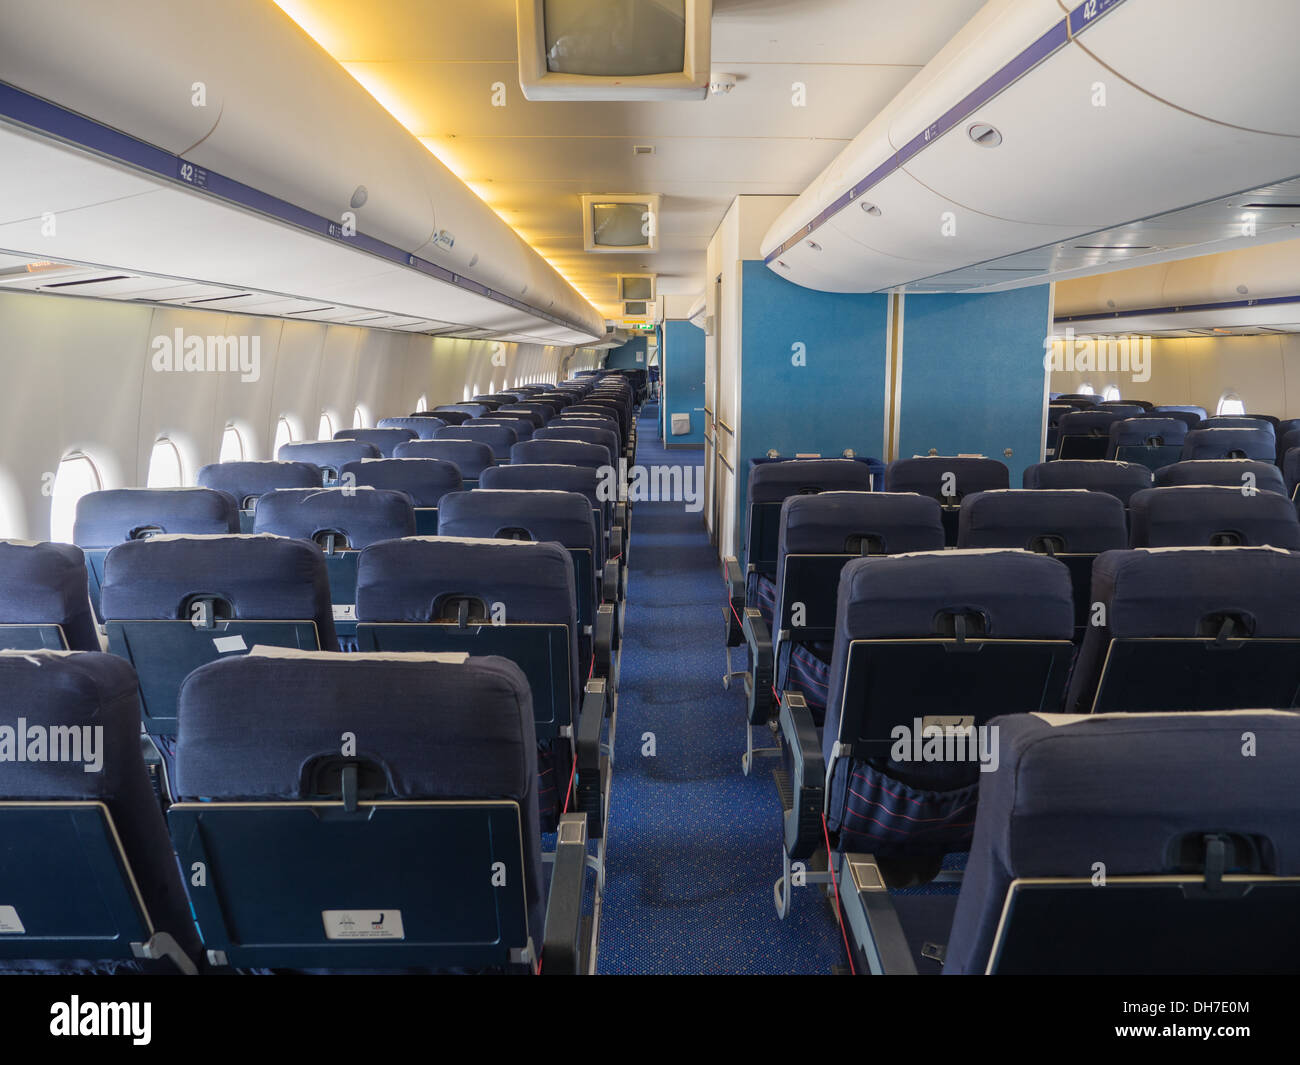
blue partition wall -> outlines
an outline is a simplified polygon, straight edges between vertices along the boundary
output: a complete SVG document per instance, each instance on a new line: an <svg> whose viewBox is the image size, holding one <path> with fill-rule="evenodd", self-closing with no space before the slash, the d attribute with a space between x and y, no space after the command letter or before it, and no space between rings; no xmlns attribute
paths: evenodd
<svg viewBox="0 0 1300 1065"><path fill-rule="evenodd" d="M661 407L663 411L664 439L668 446L704 446L705 335L702 329L686 321L669 320L663 326ZM673 413L690 415L691 430L688 434L672 435L670 418Z"/></svg>
<svg viewBox="0 0 1300 1065"><path fill-rule="evenodd" d="M773 448L785 455L811 452L834 458L850 447L859 455L884 456L884 402L889 298L883 294L841 294L809 290L778 277L760 261L744 261L742 274L741 377L738 484L739 534L743 544L748 460ZM795 363L801 344L804 366Z"/></svg>
<svg viewBox="0 0 1300 1065"><path fill-rule="evenodd" d="M1008 464L1011 486L1020 486L1022 469L1039 461L1042 433L1045 339L1050 331L1050 286L1042 285L999 293L908 295L904 298L898 455L902 458L936 449L939 454L980 453Z"/></svg>
<svg viewBox="0 0 1300 1065"><path fill-rule="evenodd" d="M638 334L633 336L624 344L616 348L611 349L605 361L604 366L609 369L647 369L647 334Z"/></svg>

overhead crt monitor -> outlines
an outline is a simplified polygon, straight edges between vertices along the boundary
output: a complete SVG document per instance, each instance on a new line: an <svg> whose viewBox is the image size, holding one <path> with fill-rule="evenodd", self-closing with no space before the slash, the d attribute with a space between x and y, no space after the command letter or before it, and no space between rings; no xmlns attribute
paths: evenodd
<svg viewBox="0 0 1300 1065"><path fill-rule="evenodd" d="M707 95L710 72L710 29L712 0L516 0L520 86L528 100L643 100L702 99Z"/></svg>
<svg viewBox="0 0 1300 1065"><path fill-rule="evenodd" d="M653 252L658 250L658 224L661 198L659 194L622 194L618 195L582 195L582 200L585 251L610 253Z"/></svg>
<svg viewBox="0 0 1300 1065"><path fill-rule="evenodd" d="M654 284L655 276L650 274L640 275L619 275L620 298L624 300L653 300L655 296Z"/></svg>

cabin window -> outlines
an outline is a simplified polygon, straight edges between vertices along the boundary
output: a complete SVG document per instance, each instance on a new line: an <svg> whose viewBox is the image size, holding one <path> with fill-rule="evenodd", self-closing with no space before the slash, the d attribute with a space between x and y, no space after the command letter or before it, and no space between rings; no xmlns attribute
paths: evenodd
<svg viewBox="0 0 1300 1065"><path fill-rule="evenodd" d="M274 441L273 450L277 459L280 447L286 444L294 442L294 434L291 425L286 417L281 416L278 421Z"/></svg>
<svg viewBox="0 0 1300 1065"><path fill-rule="evenodd" d="M468 384L466 384L463 391L463 402L469 402L471 395L471 386Z"/></svg>
<svg viewBox="0 0 1300 1065"><path fill-rule="evenodd" d="M362 407L358 405L354 409L352 427L354 429L360 429L366 427L366 417Z"/></svg>
<svg viewBox="0 0 1300 1065"><path fill-rule="evenodd" d="M1235 392L1227 392L1219 399L1216 410L1216 415L1223 416L1240 416L1246 413L1244 402Z"/></svg>
<svg viewBox="0 0 1300 1065"><path fill-rule="evenodd" d="M1083 383L1078 387L1078 393L1084 395L1095 395L1095 389L1091 384Z"/></svg>
<svg viewBox="0 0 1300 1065"><path fill-rule="evenodd" d="M331 418L327 412L322 411L319 422L318 429L318 440L332 440L334 431Z"/></svg>
<svg viewBox="0 0 1300 1065"><path fill-rule="evenodd" d="M416 403L415 410L418 413L424 412L428 410L428 400L427 395L421 395Z"/></svg>
<svg viewBox="0 0 1300 1065"><path fill-rule="evenodd" d="M1105 388L1103 392L1103 401L1108 402L1117 402L1121 400L1121 394L1119 389L1116 385L1112 385Z"/></svg>
<svg viewBox="0 0 1300 1065"><path fill-rule="evenodd" d="M98 469L89 457L79 452L74 452L64 457L57 470L52 489L51 524L50 539L55 542L72 543L77 501L85 494L102 490L103 484Z"/></svg>
<svg viewBox="0 0 1300 1065"><path fill-rule="evenodd" d="M242 461L245 457L244 445L241 435L236 427L232 425L227 425L223 432L219 457L219 463Z"/></svg>
<svg viewBox="0 0 1300 1065"><path fill-rule="evenodd" d="M146 485L150 488L174 488L184 485L184 475L181 457L178 448L168 438L161 438L155 443L151 456Z"/></svg>

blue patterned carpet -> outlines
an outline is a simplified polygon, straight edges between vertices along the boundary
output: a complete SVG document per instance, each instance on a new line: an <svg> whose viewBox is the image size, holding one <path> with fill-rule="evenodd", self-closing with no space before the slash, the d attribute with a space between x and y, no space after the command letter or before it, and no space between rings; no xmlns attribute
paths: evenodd
<svg viewBox="0 0 1300 1065"><path fill-rule="evenodd" d="M780 808L768 764L760 763L751 777L742 775L744 697L739 685L722 690L725 593L714 549L709 544L702 513L687 513L684 503L642 502L634 506L607 864L607 876L598 971L610 974L826 973L845 962L839 930L832 913L814 889L796 892L792 915L782 922L774 910L772 886L780 872ZM702 451L662 449L652 415L639 421L638 465L695 465L702 461ZM641 755L647 733L654 734L655 757ZM743 648L732 657L738 669L745 661Z"/></svg>

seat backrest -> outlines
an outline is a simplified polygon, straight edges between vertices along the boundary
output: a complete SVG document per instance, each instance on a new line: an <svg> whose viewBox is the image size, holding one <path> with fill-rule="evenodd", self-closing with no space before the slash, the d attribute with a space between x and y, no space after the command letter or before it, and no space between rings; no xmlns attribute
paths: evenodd
<svg viewBox="0 0 1300 1065"><path fill-rule="evenodd" d="M358 564L357 617L359 624L457 622L461 600L475 601L477 609L466 611L467 625L487 630L517 625L561 625L568 632L569 695L572 709L578 706L585 677L579 673L578 636L573 560L568 551L558 544L508 540L462 539L441 536L412 538L375 544L364 550ZM458 639L464 650L474 654L474 636L470 632ZM548 678L530 677L530 685L545 684Z"/></svg>
<svg viewBox="0 0 1300 1065"><path fill-rule="evenodd" d="M612 503L616 486L610 483L608 489L601 488L609 479L603 479L599 469L595 467L557 464L513 464L486 469L479 485L485 490L544 490L580 493L587 498L592 508L604 513Z"/></svg>
<svg viewBox="0 0 1300 1065"><path fill-rule="evenodd" d="M1211 416L1206 418L1199 427L1203 429L1218 428L1235 428L1258 429L1265 431L1271 436L1275 436L1276 424L1276 419L1268 419L1258 416L1248 415L1246 416Z"/></svg>
<svg viewBox="0 0 1300 1065"><path fill-rule="evenodd" d="M520 442L510 449L509 460L512 465L574 465L597 469L612 466L611 457L607 446L565 438L545 438Z"/></svg>
<svg viewBox="0 0 1300 1065"><path fill-rule="evenodd" d="M490 414L466 424L500 424L510 428L515 432L518 442L532 437L534 430L533 419L500 414Z"/></svg>
<svg viewBox="0 0 1300 1065"><path fill-rule="evenodd" d="M419 433L414 428L381 427L379 428L348 428L337 430L334 434L334 440L353 440L372 444L378 448L383 457L392 457L395 448L401 443L418 437Z"/></svg>
<svg viewBox="0 0 1300 1065"><path fill-rule="evenodd" d="M81 548L105 548L135 539L164 534L217 534L239 532L238 503L232 494L208 488L173 488L167 489L125 488L90 492L77 501L73 540Z"/></svg>
<svg viewBox="0 0 1300 1065"><path fill-rule="evenodd" d="M1152 470L1139 464L1114 461L1057 460L1028 466L1024 471L1022 481L1024 489L1081 489L1113 495L1126 505L1134 492L1152 487Z"/></svg>
<svg viewBox="0 0 1300 1065"><path fill-rule="evenodd" d="M25 931L17 935L11 925L0 939L0 968L11 968L19 958L40 962L132 960L130 929L114 919L142 902L154 933L171 935L192 964L200 955L200 947L167 831L142 756L136 674L129 663L115 655L94 652L0 651L0 722L12 735L23 719L27 750L38 733L47 740L42 759L6 757L0 779L0 828L9 854L23 857L0 868L0 895ZM112 822L112 832L104 826L94 805L101 802ZM113 852L117 845L128 866L125 876L118 868ZM151 930L141 921L137 930L146 940Z"/></svg>
<svg viewBox="0 0 1300 1065"><path fill-rule="evenodd" d="M775 576L780 533L781 506L789 497L818 494L830 491L869 492L880 487L869 464L851 458L817 459L751 460L747 483L747 519L745 523L745 567L768 577Z"/></svg>
<svg viewBox="0 0 1300 1065"><path fill-rule="evenodd" d="M1088 410L1076 411L1062 416L1058 424L1059 436L1056 454L1062 459L1084 459L1105 458L1110 426L1128 415L1111 410L1097 408Z"/></svg>
<svg viewBox="0 0 1300 1065"><path fill-rule="evenodd" d="M886 490L892 492L916 492L949 504L955 503L971 493L1009 488L1009 473L1006 465L999 461L986 458L953 456L921 456L896 460L888 465L885 478Z"/></svg>
<svg viewBox="0 0 1300 1065"><path fill-rule="evenodd" d="M471 418L476 418L491 412L483 403L464 402L455 404L446 404L434 408L430 413L440 417L442 411L466 413Z"/></svg>
<svg viewBox="0 0 1300 1065"><path fill-rule="evenodd" d="M1153 408L1153 413L1157 413L1163 416L1181 417L1188 423L1189 429L1193 429L1208 416L1206 409L1195 405L1158 405Z"/></svg>
<svg viewBox="0 0 1300 1065"><path fill-rule="evenodd" d="M515 430L505 425L474 420L458 426L450 426L438 431L435 440L469 440L487 444L491 448L494 458L498 462L509 461L510 450L519 439Z"/></svg>
<svg viewBox="0 0 1300 1065"><path fill-rule="evenodd" d="M43 647L81 651L100 651L100 645L88 594L86 563L83 552L72 544L0 539L0 649L34 649Z"/></svg>
<svg viewBox="0 0 1300 1065"><path fill-rule="evenodd" d="M1126 676L1128 684L1114 687L1108 699L1131 711L1241 708L1238 698L1255 699L1255 693L1234 671L1259 672L1260 663L1242 651L1200 650L1190 659L1166 660L1171 640L1200 640L1210 644L1224 632L1225 620L1233 622L1227 635L1257 639L1300 639L1300 614L1292 606L1300 592L1300 556L1272 547L1141 548L1103 553L1093 566L1092 600L1100 607L1084 638L1071 680L1065 708L1068 712L1091 713L1110 654L1112 640L1151 639L1159 661L1136 662ZM1283 656L1293 664L1297 657L1295 646L1284 650ZM1288 699L1294 699L1297 680L1288 680ZM1214 685L1216 673L1232 683Z"/></svg>
<svg viewBox="0 0 1300 1065"><path fill-rule="evenodd" d="M481 441L464 439L437 439L412 441L399 445L395 452L395 458L433 458L449 462L456 466L464 481L477 481L485 469L494 465L495 461L491 446Z"/></svg>
<svg viewBox="0 0 1300 1065"><path fill-rule="evenodd" d="M1275 492L1261 491L1248 494L1241 489L1227 486L1182 485L1148 489L1133 495L1131 502L1131 547L1272 546L1290 550L1300 549L1300 527L1295 508L1285 496Z"/></svg>
<svg viewBox="0 0 1300 1065"><path fill-rule="evenodd" d="M1176 953L1180 971L1199 973L1293 972L1300 926L1276 914L1294 911L1296 886L1215 884L1210 837L1226 838L1227 872L1268 876L1300 877L1300 794L1291 784L1300 750L1300 715L1254 711L1242 713L1115 715L1084 717L1025 715L997 718L1002 751L998 768L981 782L974 838L947 945L943 972L956 974L1009 973L1131 974L1169 971L1163 959ZM1190 883L1156 883L1150 878L1177 874ZM1253 757L1242 757L1243 736L1254 737ZM1095 874L1104 860L1105 889L1097 890Z"/></svg>
<svg viewBox="0 0 1300 1065"><path fill-rule="evenodd" d="M449 423L437 417L420 415L416 416L382 418L377 424L379 428L386 428L409 429L418 439L432 439L435 432Z"/></svg>
<svg viewBox="0 0 1300 1065"><path fill-rule="evenodd" d="M857 491L829 491L811 495L787 496L780 508L776 575L777 599L772 626L778 629L787 627L795 601L805 604L802 629L834 628L835 594L840 570L849 559L869 554L888 554L940 550L945 546L940 505L931 498L915 494Z"/></svg>
<svg viewBox="0 0 1300 1065"><path fill-rule="evenodd" d="M1120 446L1165 445L1182 444L1188 432L1186 424L1179 419L1169 418L1130 417L1115 420L1109 427L1110 446L1107 457L1113 459L1115 449Z"/></svg>
<svg viewBox="0 0 1300 1065"><path fill-rule="evenodd" d="M415 519L410 498L402 491L358 486L334 488L276 490L261 497L255 516L254 531L309 541L325 546L326 538L333 537L334 550L358 550L376 541L415 535Z"/></svg>
<svg viewBox="0 0 1300 1065"><path fill-rule="evenodd" d="M432 458L386 458L347 463L340 472L340 479L346 483L349 475L353 486L387 489L406 493L413 507L422 508L437 507L440 499L445 493L463 490L463 480L457 466L450 461Z"/></svg>
<svg viewBox="0 0 1300 1065"><path fill-rule="evenodd" d="M197 477L199 486L225 492L235 497L241 509L251 509L257 498L266 492L277 488L316 487L321 485L323 477L321 469L312 463L271 460L267 461L236 461L207 464L200 468Z"/></svg>
<svg viewBox="0 0 1300 1065"><path fill-rule="evenodd" d="M381 458L382 454L379 448L373 444L363 441L339 439L338 440L286 443L277 450L277 458L283 461L295 461L311 463L321 468L324 473L323 485L333 483L339 469L348 462L369 458Z"/></svg>
<svg viewBox="0 0 1300 1065"><path fill-rule="evenodd" d="M436 414L429 412L422 416L435 417L443 424L439 428L446 425L459 425L477 416L463 410L439 409Z"/></svg>
<svg viewBox="0 0 1300 1065"><path fill-rule="evenodd" d="M316 624L321 646L334 647L335 637L327 576L322 553L310 543L271 535L235 535L227 536L168 536L120 545L111 551L105 565L103 608L106 620L193 620L192 603L196 596L216 596L229 606L228 616L240 620L305 620Z"/></svg>
<svg viewBox="0 0 1300 1065"><path fill-rule="evenodd" d="M1110 411L1122 418L1134 417L1144 413L1146 408L1139 405L1120 401L1104 401L1098 405L1098 409Z"/></svg>
<svg viewBox="0 0 1300 1065"><path fill-rule="evenodd" d="M595 547L595 529L589 500L583 495L568 491L490 490L481 489L473 492L452 493L444 497L440 508L439 535L465 538L510 539L525 539L538 542L555 541L571 551L583 550L592 551Z"/></svg>
<svg viewBox="0 0 1300 1065"><path fill-rule="evenodd" d="M1300 485L1300 447L1288 449L1283 456L1281 472L1283 476L1285 490L1289 496L1294 497L1296 493L1297 485Z"/></svg>
<svg viewBox="0 0 1300 1065"><path fill-rule="evenodd" d="M1044 490L1011 489L973 494L962 500L957 548L1018 548L1049 554L1094 554L1127 546L1128 533L1123 504L1110 494L1080 490Z"/></svg>
<svg viewBox="0 0 1300 1065"><path fill-rule="evenodd" d="M1181 485L1222 485L1240 489L1253 479L1253 485L1257 490L1287 494L1282 474L1273 464L1247 459L1201 459L1182 461L1165 466L1154 472L1154 487L1167 487Z"/></svg>
<svg viewBox="0 0 1300 1065"><path fill-rule="evenodd" d="M496 416L509 416L526 420L534 431L545 426L546 419L540 411L534 408L535 405L524 406L517 404L500 407Z"/></svg>
<svg viewBox="0 0 1300 1065"><path fill-rule="evenodd" d="M1200 428L1189 432L1183 446L1182 459L1248 458L1264 462L1275 461L1276 445L1272 431L1256 428Z"/></svg>
<svg viewBox="0 0 1300 1065"><path fill-rule="evenodd" d="M535 432L533 438L537 440L576 440L605 447L609 454L609 465L615 465L619 452L619 438L615 432L595 426L589 426L578 423L562 422Z"/></svg>
<svg viewBox="0 0 1300 1065"><path fill-rule="evenodd" d="M257 851L238 850L210 869L208 887L190 891L197 922L209 936L244 924L251 931L229 947L231 965L303 965L363 968L455 963L477 968L490 961L505 962L531 938L540 945L544 918L543 879L536 788L537 758L528 683L515 664L495 657L297 653L261 648L244 657L216 662L192 672L181 689L181 723L177 745L177 792L192 801L168 813L185 869L195 839L222 830L221 816L233 818L227 839L245 839L259 822L286 863L298 867L292 891L285 890L284 867L270 868ZM375 906L392 908L365 920L401 917L413 943L397 937L360 943L330 938L320 914L336 909L338 894L367 897L376 884L388 886ZM444 877L435 872L474 838L490 871L499 859L512 872L503 890L489 877ZM419 806L400 813L368 805L378 799L402 802L458 800L474 809ZM310 808L291 808L303 802L335 802L331 815L321 820ZM339 736L356 734L357 754L341 754ZM225 908L257 916L243 921L222 914ZM403 948L385 963L383 947L395 945ZM507 802L505 823L492 811ZM350 774L356 783L355 800L348 797ZM454 835L429 835L445 824ZM255 810L227 804L257 803Z"/></svg>

